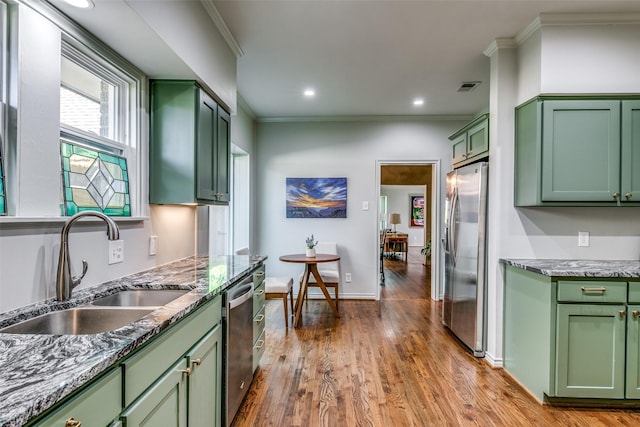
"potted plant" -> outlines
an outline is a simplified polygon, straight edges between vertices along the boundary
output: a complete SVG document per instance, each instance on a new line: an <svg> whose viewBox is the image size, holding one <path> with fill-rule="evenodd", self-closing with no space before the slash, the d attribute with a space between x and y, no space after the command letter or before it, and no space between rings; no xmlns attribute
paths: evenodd
<svg viewBox="0 0 640 427"><path fill-rule="evenodd" d="M314 241L314 236L313 234L305 240L307 249L306 250L306 257L314 257L316 256L315 247L319 241L315 240Z"/></svg>
<svg viewBox="0 0 640 427"><path fill-rule="evenodd" d="M425 265L430 265L431 263L431 241L429 240L424 247L420 250L421 255L425 256Z"/></svg>

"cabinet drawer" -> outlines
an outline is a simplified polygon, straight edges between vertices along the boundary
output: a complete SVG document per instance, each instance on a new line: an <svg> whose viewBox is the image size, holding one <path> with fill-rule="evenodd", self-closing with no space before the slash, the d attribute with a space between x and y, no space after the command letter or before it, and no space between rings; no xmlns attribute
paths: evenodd
<svg viewBox="0 0 640 427"><path fill-rule="evenodd" d="M112 422L117 417L121 410L121 393L122 377L119 369L115 369L96 383L85 390L78 396L39 422L34 425L39 426L64 426L70 417L87 425L105 426Z"/></svg>
<svg viewBox="0 0 640 427"><path fill-rule="evenodd" d="M254 289L264 282L265 274L265 267L263 264L262 266L255 270L253 274L253 277Z"/></svg>
<svg viewBox="0 0 640 427"><path fill-rule="evenodd" d="M265 325L265 309L263 306L263 308L253 319L253 342L255 343L257 339L262 333L264 331Z"/></svg>
<svg viewBox="0 0 640 427"><path fill-rule="evenodd" d="M262 331L262 333L254 343L253 348L253 371L255 372L259 364L261 358L265 351L266 346L265 335L265 331Z"/></svg>
<svg viewBox="0 0 640 427"><path fill-rule="evenodd" d="M628 302L631 303L636 304L640 303L640 282L629 282L628 287L629 285L629 289Z"/></svg>
<svg viewBox="0 0 640 427"><path fill-rule="evenodd" d="M255 317L265 306L265 283L263 282L256 288L254 288L253 305L253 316Z"/></svg>
<svg viewBox="0 0 640 427"><path fill-rule="evenodd" d="M202 307L172 328L159 336L148 346L122 363L124 374L124 402L127 407L173 364L208 331L221 321L221 301L219 297Z"/></svg>
<svg viewBox="0 0 640 427"><path fill-rule="evenodd" d="M579 302L602 303L622 303L626 302L627 290L627 282L589 281L558 281L557 294L557 298L558 302Z"/></svg>

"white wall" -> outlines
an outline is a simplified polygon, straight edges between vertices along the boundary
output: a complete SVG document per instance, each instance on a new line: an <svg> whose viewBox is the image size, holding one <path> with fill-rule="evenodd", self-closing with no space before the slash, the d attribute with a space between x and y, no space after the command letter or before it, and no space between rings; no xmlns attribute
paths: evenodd
<svg viewBox="0 0 640 427"><path fill-rule="evenodd" d="M344 283L341 289L341 298L377 298L378 272L376 268L379 256L378 247L377 197L379 185L376 161L411 161L415 162L440 161L443 186L451 155L451 146L447 136L464 125L465 121L413 121L407 120L397 122L384 121L354 122L345 121L327 122L258 123L257 141L258 169L257 174L260 178L257 187L258 252L269 256L267 270L269 275L289 275L297 278L302 269L300 265L282 263L277 259L280 255L305 252L304 239L312 233L320 240L338 242L343 273L352 273L352 283ZM285 209L285 181L287 177L347 177L347 219L287 219ZM369 202L369 210L362 210L362 201Z"/></svg>
<svg viewBox="0 0 640 427"><path fill-rule="evenodd" d="M401 224L396 225L396 231L408 234L409 246L415 246L424 247L424 227L410 227L410 195L420 195L424 196L425 186L407 185L382 185L380 189L381 196L387 196L387 213L400 213L401 217ZM393 228L393 225L388 225L388 228Z"/></svg>
<svg viewBox="0 0 640 427"><path fill-rule="evenodd" d="M520 102L537 94L523 95L523 88L532 86L520 79L531 74L522 71L536 62L529 53L537 51L542 52L542 90L546 92L572 92L589 93L640 92L640 59L637 42L640 38L640 27L631 25L603 27L574 25L558 28L542 26L542 36L529 39L515 51L509 48L499 49L491 56L490 142L489 243L488 273L489 281L488 358L497 365L502 364L502 269L498 258L619 259L640 260L640 208L627 207L615 208L599 208L589 207L569 208L559 207L517 208L513 207L514 141L514 109ZM578 231L591 232L591 243L589 247L578 247ZM572 62L562 59L563 54L572 57ZM542 43L537 48L530 43Z"/></svg>

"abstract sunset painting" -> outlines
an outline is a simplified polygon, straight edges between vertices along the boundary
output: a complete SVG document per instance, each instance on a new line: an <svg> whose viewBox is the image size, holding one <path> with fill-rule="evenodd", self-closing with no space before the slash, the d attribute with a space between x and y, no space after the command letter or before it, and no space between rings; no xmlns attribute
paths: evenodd
<svg viewBox="0 0 640 427"><path fill-rule="evenodd" d="M347 187L346 178L342 177L340 178L286 178L286 218L346 218Z"/></svg>

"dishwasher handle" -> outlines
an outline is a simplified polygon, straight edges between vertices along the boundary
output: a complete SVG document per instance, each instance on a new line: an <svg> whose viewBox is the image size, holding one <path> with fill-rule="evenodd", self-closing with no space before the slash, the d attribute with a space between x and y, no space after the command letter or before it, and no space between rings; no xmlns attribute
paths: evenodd
<svg viewBox="0 0 640 427"><path fill-rule="evenodd" d="M228 306L230 310L240 305L253 297L254 290L253 283L247 283L249 284L242 285L236 288L229 292L229 297Z"/></svg>

